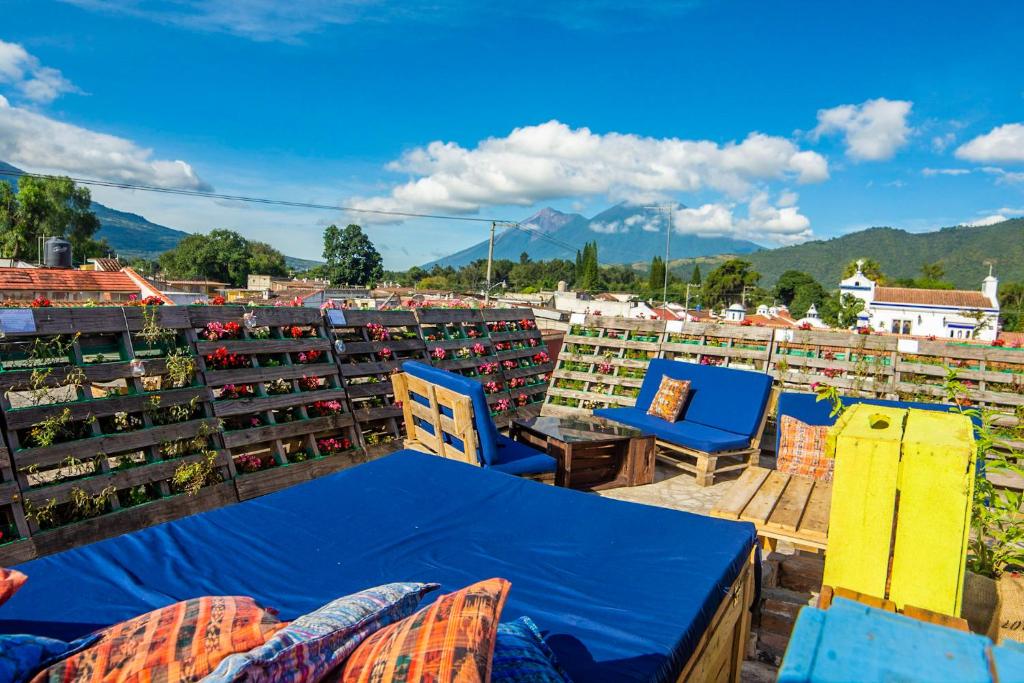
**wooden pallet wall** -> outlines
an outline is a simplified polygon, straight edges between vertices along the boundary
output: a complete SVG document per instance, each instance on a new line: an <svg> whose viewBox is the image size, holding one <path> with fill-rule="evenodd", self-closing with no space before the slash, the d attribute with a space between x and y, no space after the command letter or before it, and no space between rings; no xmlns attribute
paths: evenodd
<svg viewBox="0 0 1024 683"><path fill-rule="evenodd" d="M341 314L296 307L195 306L131 306L119 307L4 309L0 344L0 567L272 491L350 466L395 449L402 434L401 409L395 406L389 375L406 359L422 360L501 387L489 397L498 424L537 413L551 367L530 310L421 309L414 311L345 311ZM429 357L434 349L444 349L444 359Z"/></svg>

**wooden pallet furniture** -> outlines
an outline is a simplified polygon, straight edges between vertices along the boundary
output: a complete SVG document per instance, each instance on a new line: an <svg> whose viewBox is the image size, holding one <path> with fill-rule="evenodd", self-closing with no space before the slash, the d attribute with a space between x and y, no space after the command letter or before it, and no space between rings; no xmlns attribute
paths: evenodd
<svg viewBox="0 0 1024 683"><path fill-rule="evenodd" d="M828 610L835 598L842 598L853 601L888 612L901 614L925 622L965 632L970 632L970 628L966 619L941 613L907 604L902 609L898 609L893 601L883 598L879 598L843 588L823 585L817 601L817 608L824 610Z"/></svg>
<svg viewBox="0 0 1024 683"><path fill-rule="evenodd" d="M710 515L724 519L753 522L766 550L774 551L779 541L787 542L800 549L816 552L826 550L828 543L828 530L832 491L832 484L756 466L747 468L710 510Z"/></svg>
<svg viewBox="0 0 1024 683"><path fill-rule="evenodd" d="M582 324L573 325L565 337L551 381L543 411L544 415L565 414L599 408L629 406L634 405L649 362L659 354L665 328L663 321L587 316Z"/></svg>
<svg viewBox="0 0 1024 683"><path fill-rule="evenodd" d="M419 323L414 312L397 310L380 311L335 309L324 312L340 366L343 383L368 454L392 448L389 442L401 440L405 431L401 406L395 403L391 375L399 370L404 360L427 360Z"/></svg>
<svg viewBox="0 0 1024 683"><path fill-rule="evenodd" d="M774 333L772 328L749 326L722 325L713 323L674 324L668 323L658 357L690 362L766 372L771 359Z"/></svg>
<svg viewBox="0 0 1024 683"><path fill-rule="evenodd" d="M502 364L479 309L418 308L416 312L429 361L432 366L474 379L486 387L487 399L494 420L499 427L506 427L513 414L513 401L501 369Z"/></svg>
<svg viewBox="0 0 1024 683"><path fill-rule="evenodd" d="M402 402L407 434L406 447L519 476L524 476L544 481L555 481L557 461L542 451L498 434L489 411L485 415L486 398L477 383L453 373L417 363L406 363L404 372L395 374L392 380L397 398Z"/></svg>
<svg viewBox="0 0 1024 683"><path fill-rule="evenodd" d="M253 497L365 460L335 355L318 310L298 307L190 306L189 317L199 339L196 343L203 380L213 392L213 413L224 422L222 437L238 471L235 482L240 500Z"/></svg>
<svg viewBox="0 0 1024 683"><path fill-rule="evenodd" d="M627 486L635 486L653 483L655 466L655 437L604 419L587 416L541 416L530 418L513 420L510 430L510 438L546 452L559 461L555 481L556 486L594 491Z"/></svg>
<svg viewBox="0 0 1024 683"><path fill-rule="evenodd" d="M548 376L555 365L549 356L532 310L528 308L498 309L484 308L481 313L493 346L503 380L513 402L513 413L516 418L529 418L540 414L548 385Z"/></svg>
<svg viewBox="0 0 1024 683"><path fill-rule="evenodd" d="M8 332L0 343L0 405L3 409L10 462L22 509L12 511L20 535L31 534L33 552L44 554L224 503L224 488L216 482L230 478L233 471L216 438L217 427L210 404L210 392L200 381L188 335L191 329L185 309L150 306L30 310L31 325L22 331ZM183 495L183 473L191 468L197 483L193 495Z"/></svg>

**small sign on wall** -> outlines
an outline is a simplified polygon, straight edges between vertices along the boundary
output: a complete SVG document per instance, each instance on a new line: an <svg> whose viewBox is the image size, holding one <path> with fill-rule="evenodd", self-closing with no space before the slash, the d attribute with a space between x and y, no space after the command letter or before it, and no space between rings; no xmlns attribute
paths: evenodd
<svg viewBox="0 0 1024 683"><path fill-rule="evenodd" d="M32 333L36 331L36 327L32 309L6 309L0 311L0 332L13 334L22 333Z"/></svg>
<svg viewBox="0 0 1024 683"><path fill-rule="evenodd" d="M583 313L571 313L569 321L571 325L580 325L585 323L586 315Z"/></svg>
<svg viewBox="0 0 1024 683"><path fill-rule="evenodd" d="M919 342L915 339L909 339L901 338L897 340L897 350L902 353L906 353L913 354L918 352L919 348Z"/></svg>
<svg viewBox="0 0 1024 683"><path fill-rule="evenodd" d="M683 321L679 320L672 320L666 322L666 332L674 332L681 333L683 330Z"/></svg>

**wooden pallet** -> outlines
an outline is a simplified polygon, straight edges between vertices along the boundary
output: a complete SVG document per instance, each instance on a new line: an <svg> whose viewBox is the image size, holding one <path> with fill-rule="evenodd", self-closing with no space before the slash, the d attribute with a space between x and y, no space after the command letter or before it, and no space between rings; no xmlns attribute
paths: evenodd
<svg viewBox="0 0 1024 683"><path fill-rule="evenodd" d="M768 551L774 550L778 540L786 541L800 548L816 552L827 548L829 515L831 500L831 484L760 467L751 466L746 469L710 511L712 517L753 522Z"/></svg>
<svg viewBox="0 0 1024 683"><path fill-rule="evenodd" d="M36 331L9 333L2 342L3 371L0 375L0 405L3 409L14 477L23 514L11 509L22 537L28 529L37 551L63 548L53 539L70 537L57 529L85 518L96 518L98 530L116 528L107 518L122 511L145 507L146 513L118 516L123 520L162 514L161 507L182 508L172 501L181 490L173 481L180 468L203 461L215 468L204 485L212 485L215 476L231 477L231 466L216 440L216 424L209 401L209 390L201 384L196 370L174 385L167 369L171 352L186 363L193 363L186 310L171 307L141 306L124 308L33 310Z"/></svg>
<svg viewBox="0 0 1024 683"><path fill-rule="evenodd" d="M333 348L318 310L298 307L264 307L247 309L239 306L193 307L190 319L200 340L196 344L205 384L212 389L214 414L224 422L223 441L236 466L239 497L246 498L309 479L306 470L315 469L313 465L294 466L324 458L360 459L360 442ZM347 440L349 447L344 451L327 451L321 446L325 439ZM216 325L238 324L237 334L216 339ZM219 353L234 354L240 361L228 368L216 358Z"/></svg>
<svg viewBox="0 0 1024 683"><path fill-rule="evenodd" d="M512 403L512 411L508 417L525 419L539 415L548 387L548 379L554 365L547 352L531 308L517 309L482 309L481 313L494 347L502 378Z"/></svg>

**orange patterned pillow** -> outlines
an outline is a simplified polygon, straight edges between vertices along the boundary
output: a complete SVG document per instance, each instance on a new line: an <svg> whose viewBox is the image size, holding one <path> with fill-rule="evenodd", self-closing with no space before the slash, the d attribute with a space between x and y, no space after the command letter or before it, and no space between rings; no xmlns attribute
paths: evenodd
<svg viewBox="0 0 1024 683"><path fill-rule="evenodd" d="M440 597L437 601L414 614L378 631L360 645L347 660L339 680L345 683L406 683L414 681L429 681L437 683L484 683L489 682L498 622L511 584L505 579L493 578Z"/></svg>
<svg viewBox="0 0 1024 683"><path fill-rule="evenodd" d="M32 682L70 683L74 682L131 683L198 681L215 669L222 659L234 653L246 652L262 644L277 631L286 625L248 597L203 597L176 603L104 629L97 643L39 673Z"/></svg>
<svg viewBox="0 0 1024 683"><path fill-rule="evenodd" d="M826 455L827 437L830 427L809 425L788 415L783 415L780 420L778 427L780 431L779 448L777 455L777 469L782 472L809 477L823 481L832 481L834 460Z"/></svg>
<svg viewBox="0 0 1024 683"><path fill-rule="evenodd" d="M20 589L27 579L27 576L20 572L12 569L0 568L0 606L4 603Z"/></svg>
<svg viewBox="0 0 1024 683"><path fill-rule="evenodd" d="M676 422L680 417L690 391L690 381L674 379L667 376L663 376L657 392L652 401L647 413L670 422Z"/></svg>

